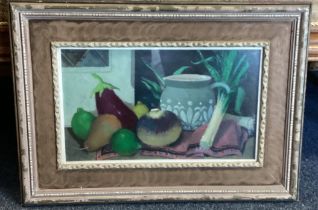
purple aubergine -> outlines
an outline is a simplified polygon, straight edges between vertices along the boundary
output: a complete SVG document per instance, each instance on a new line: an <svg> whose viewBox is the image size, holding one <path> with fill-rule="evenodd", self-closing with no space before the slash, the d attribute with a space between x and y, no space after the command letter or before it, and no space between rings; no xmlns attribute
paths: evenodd
<svg viewBox="0 0 318 210"><path fill-rule="evenodd" d="M111 114L116 116L120 121L122 125L122 127L134 131L136 128L137 121L137 117L133 111L126 106L122 100L118 97L114 91L114 89L118 89L118 88L109 83L104 82L101 77L96 74L92 74L98 81L99 79L99 83L94 90L95 97L97 110L99 115L107 114Z"/></svg>

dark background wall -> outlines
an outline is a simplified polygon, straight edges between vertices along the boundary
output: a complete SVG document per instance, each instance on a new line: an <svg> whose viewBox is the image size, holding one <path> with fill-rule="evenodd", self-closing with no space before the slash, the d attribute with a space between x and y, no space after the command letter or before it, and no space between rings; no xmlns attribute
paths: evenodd
<svg viewBox="0 0 318 210"><path fill-rule="evenodd" d="M242 106L242 115L247 116L255 116L257 109L258 86L259 78L260 54L260 50L238 50L238 55L235 60L235 64L237 64L239 59L244 55L246 55L246 59L249 64L249 68L247 74L241 79L241 85L246 92L245 99ZM199 53L195 50L160 50L161 66L163 75L166 76L172 75L176 70L183 66L188 66L189 68L182 73L190 74L203 74L211 76L206 68L201 64L195 66L192 62L200 61ZM154 74L144 63L150 64L152 63L151 50L135 50L135 69L136 75L135 81L136 97L136 101L141 101L149 107L158 107L159 103L145 87L141 81L142 78L146 78L155 82L159 82L158 81ZM206 59L211 56L215 57L216 54L220 54L221 50L200 50ZM234 106L235 94L233 94L232 100L228 112L234 114ZM216 65L214 61L209 63L218 70L217 71L221 72L220 66ZM154 67L154 69L159 69L158 67Z"/></svg>

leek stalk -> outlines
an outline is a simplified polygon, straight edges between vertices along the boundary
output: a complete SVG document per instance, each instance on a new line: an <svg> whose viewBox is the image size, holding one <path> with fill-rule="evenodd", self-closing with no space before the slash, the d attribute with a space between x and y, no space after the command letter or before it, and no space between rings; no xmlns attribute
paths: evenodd
<svg viewBox="0 0 318 210"><path fill-rule="evenodd" d="M240 85L242 79L246 74L249 68L249 64L247 60L246 55L240 55L237 50L229 50L227 51L222 51L213 56L205 58L201 51L198 51L201 60L192 63L196 65L203 64L214 80L213 88L217 88L217 101L211 118L208 124L207 128L200 141L200 147L204 149L209 149L213 144L215 138L225 114L226 114L231 99L234 94L236 94L235 109L240 114L240 108L243 102L245 93L244 89Z"/></svg>
<svg viewBox="0 0 318 210"><path fill-rule="evenodd" d="M222 94L218 99L216 104L215 107L212 117L209 122L208 126L206 130L201 138L200 143L200 147L203 148L207 149L211 147L216 136L217 132L224 117L224 116L226 113L229 102L230 96L229 94Z"/></svg>

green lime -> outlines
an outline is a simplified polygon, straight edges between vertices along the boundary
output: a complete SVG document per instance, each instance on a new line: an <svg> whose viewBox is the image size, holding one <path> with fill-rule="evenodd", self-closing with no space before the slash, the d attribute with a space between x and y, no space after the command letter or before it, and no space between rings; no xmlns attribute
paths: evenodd
<svg viewBox="0 0 318 210"><path fill-rule="evenodd" d="M84 141L87 139L91 129L91 127L93 123L96 118L92 113L88 112L81 108L78 108L76 113L74 114L72 118L71 123L72 130L76 137Z"/></svg>
<svg viewBox="0 0 318 210"><path fill-rule="evenodd" d="M129 156L133 155L137 152L139 148L139 144L136 136L133 132L127 129L121 129L119 130L113 134L111 142L112 150L118 153L119 155L124 156Z"/></svg>

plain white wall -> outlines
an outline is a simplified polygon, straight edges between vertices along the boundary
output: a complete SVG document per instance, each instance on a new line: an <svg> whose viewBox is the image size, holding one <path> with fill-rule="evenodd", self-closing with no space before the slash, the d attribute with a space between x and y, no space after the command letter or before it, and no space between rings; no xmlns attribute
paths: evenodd
<svg viewBox="0 0 318 210"><path fill-rule="evenodd" d="M105 81L110 83L119 88L119 90L115 90L115 92L126 104L135 105L135 92L134 77L135 73L134 66L134 50L123 50L118 49L114 50L110 50L110 66L106 68L104 67L62 67L63 100L64 104L64 122L66 127L70 126L72 117L79 106L88 111L96 112L95 97L91 94L98 82L92 75L92 73L96 73L102 77Z"/></svg>

